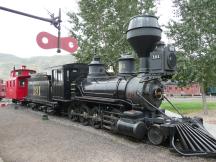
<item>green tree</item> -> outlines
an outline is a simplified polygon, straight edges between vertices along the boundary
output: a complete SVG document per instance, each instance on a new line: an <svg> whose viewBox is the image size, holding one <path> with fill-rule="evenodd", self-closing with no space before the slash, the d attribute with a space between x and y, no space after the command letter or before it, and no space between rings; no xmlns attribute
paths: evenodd
<svg viewBox="0 0 216 162"><path fill-rule="evenodd" d="M140 14L155 14L155 0L79 0L79 6L80 10L79 13L69 12L68 15L70 20L69 21L72 25L70 32L72 36L77 38L79 43L79 49L76 55L78 62L82 62L89 63L95 53L93 49L96 49L96 54L101 56L102 61L108 65L116 66L116 62L121 54L130 52L132 51L127 41L125 32L130 18L135 15Z"/></svg>
<svg viewBox="0 0 216 162"><path fill-rule="evenodd" d="M179 51L178 61L178 72L175 78L182 84L188 84L194 82L200 83L201 87L202 96L204 112L207 113L207 108L205 91L207 87L211 86L215 86L216 70L216 35L215 25L216 23L216 16L215 18L216 11L215 9L216 5L216 1L212 0L173 0L176 8L176 15L178 20L175 21L173 20L169 23L168 28L169 29L168 36L175 41L175 45L177 46Z"/></svg>

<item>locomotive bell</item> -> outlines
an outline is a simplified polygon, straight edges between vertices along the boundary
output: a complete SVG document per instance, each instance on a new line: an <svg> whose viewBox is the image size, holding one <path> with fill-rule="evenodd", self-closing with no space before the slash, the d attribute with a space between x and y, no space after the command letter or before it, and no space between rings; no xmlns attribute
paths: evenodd
<svg viewBox="0 0 216 162"><path fill-rule="evenodd" d="M138 57L149 57L150 53L151 52L155 49L156 45L156 44L159 40L160 42L162 29L160 27L158 23L158 18L154 16L146 15L139 15L134 17L130 20L127 32L127 39L132 47L136 52L138 55Z"/></svg>

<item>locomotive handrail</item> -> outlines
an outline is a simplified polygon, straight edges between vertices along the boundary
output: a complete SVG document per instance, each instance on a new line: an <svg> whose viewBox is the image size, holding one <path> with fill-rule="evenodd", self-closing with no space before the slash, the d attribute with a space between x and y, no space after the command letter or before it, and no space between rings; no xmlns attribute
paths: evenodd
<svg viewBox="0 0 216 162"><path fill-rule="evenodd" d="M182 118L184 118L184 115L181 113L180 112L178 108L174 106L168 98L164 95L163 96L168 102L177 112L180 116L181 115Z"/></svg>
<svg viewBox="0 0 216 162"><path fill-rule="evenodd" d="M137 91L137 95L146 102L150 105L156 110L160 112L162 114L167 118L171 120L172 122L173 120L173 118L172 118L167 115L162 111L158 108L152 104L146 99Z"/></svg>

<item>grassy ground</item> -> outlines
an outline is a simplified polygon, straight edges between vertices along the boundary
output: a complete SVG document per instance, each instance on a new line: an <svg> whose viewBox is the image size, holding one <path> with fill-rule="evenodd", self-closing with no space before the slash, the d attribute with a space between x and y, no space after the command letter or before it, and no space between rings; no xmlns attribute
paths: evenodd
<svg viewBox="0 0 216 162"><path fill-rule="evenodd" d="M178 109L179 107L180 112L184 114L186 114L196 112L203 111L202 102L198 101L192 101L190 102L172 102ZM175 112L175 111L169 103L165 102L161 105L161 108L171 111ZM208 103L208 108L209 110L214 109L216 110L216 102L208 102L207 105Z"/></svg>

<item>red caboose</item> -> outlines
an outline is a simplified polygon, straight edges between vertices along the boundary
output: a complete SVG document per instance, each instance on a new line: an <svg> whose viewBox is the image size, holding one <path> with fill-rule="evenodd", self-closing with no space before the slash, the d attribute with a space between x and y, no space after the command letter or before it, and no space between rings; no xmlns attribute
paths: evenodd
<svg viewBox="0 0 216 162"><path fill-rule="evenodd" d="M5 86L3 82L4 81L0 79L0 102L4 97L5 99Z"/></svg>
<svg viewBox="0 0 216 162"><path fill-rule="evenodd" d="M6 81L6 98L11 99L12 99L12 102L16 102L15 103L19 101L23 101L24 99L25 96L26 98L28 91L28 79L32 73L33 74L37 72L36 71L28 69L24 65L20 68L22 69L15 69L15 66L14 68L10 73L10 79Z"/></svg>

